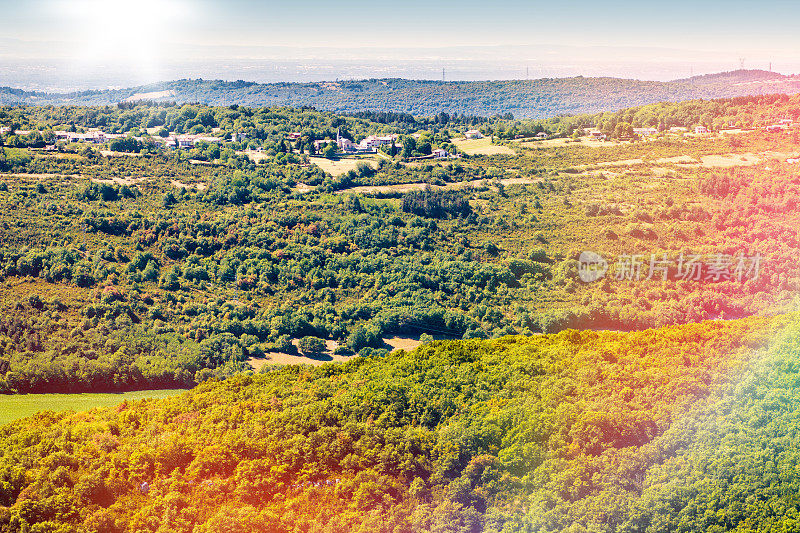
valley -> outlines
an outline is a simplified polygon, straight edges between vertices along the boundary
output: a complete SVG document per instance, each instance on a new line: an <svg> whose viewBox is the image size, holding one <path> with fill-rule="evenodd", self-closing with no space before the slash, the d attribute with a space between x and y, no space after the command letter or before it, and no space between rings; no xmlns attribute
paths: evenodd
<svg viewBox="0 0 800 533"><path fill-rule="evenodd" d="M800 206L800 96L776 95L656 104L592 114L534 119L336 113L311 109L133 102L105 107L0 107L0 233L0 389L6 425L0 427L0 531L315 531L710 531L748 520L754 531L791 526L797 468L794 376L797 369ZM344 149L367 138L377 142L356 157ZM709 133L683 134L702 125Z"/></svg>

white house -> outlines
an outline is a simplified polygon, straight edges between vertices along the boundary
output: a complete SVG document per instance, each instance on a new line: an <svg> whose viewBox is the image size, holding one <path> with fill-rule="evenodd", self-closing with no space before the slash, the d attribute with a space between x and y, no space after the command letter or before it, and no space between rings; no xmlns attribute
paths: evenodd
<svg viewBox="0 0 800 533"><path fill-rule="evenodd" d="M362 140L359 144L357 148L360 150L370 150L375 151L381 146L386 145L390 145L395 142L396 136L394 135L387 136L369 136Z"/></svg>
<svg viewBox="0 0 800 533"><path fill-rule="evenodd" d="M467 130L464 135L468 139L481 139L484 137L482 133L478 130Z"/></svg>
<svg viewBox="0 0 800 533"><path fill-rule="evenodd" d="M705 134L709 133L708 129L704 126L700 125L699 126L695 126L694 131L694 133L698 135Z"/></svg>
<svg viewBox="0 0 800 533"><path fill-rule="evenodd" d="M540 132L535 135L535 138L540 139L547 139L548 135L546 132Z"/></svg>
<svg viewBox="0 0 800 533"><path fill-rule="evenodd" d="M432 150L432 154L435 160L436 159L445 159L448 157L448 153L446 150L439 148Z"/></svg>

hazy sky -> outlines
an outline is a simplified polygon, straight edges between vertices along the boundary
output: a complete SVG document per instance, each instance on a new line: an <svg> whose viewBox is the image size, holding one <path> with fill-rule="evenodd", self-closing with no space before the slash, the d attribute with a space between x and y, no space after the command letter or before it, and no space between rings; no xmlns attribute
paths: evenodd
<svg viewBox="0 0 800 533"><path fill-rule="evenodd" d="M391 61L418 62L421 78L439 62L451 68L456 77L524 77L502 73L508 64L509 72L522 72L522 65L536 74L603 73L664 80L676 75L738 68L741 57L747 68L766 68L771 61L775 70L786 73L800 70L800 45L796 30L800 3L786 0L742 1L673 0L669 2L597 0L460 1L409 0L389 2L303 0L299 2L239 0L0 0L0 83L47 73L55 79L99 76L116 71L147 82L180 73L230 79L235 73L263 70L273 60L296 62L299 68L334 61L364 62L363 71L391 72ZM337 71L334 62L316 75ZM304 76L287 67L287 78Z"/></svg>

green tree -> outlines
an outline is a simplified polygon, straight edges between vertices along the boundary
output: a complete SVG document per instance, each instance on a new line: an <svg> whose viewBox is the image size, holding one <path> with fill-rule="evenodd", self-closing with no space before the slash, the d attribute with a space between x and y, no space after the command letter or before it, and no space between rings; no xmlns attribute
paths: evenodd
<svg viewBox="0 0 800 533"><path fill-rule="evenodd" d="M338 151L338 147L333 143L327 143L322 150L322 154L324 158L330 159L334 159Z"/></svg>
<svg viewBox="0 0 800 533"><path fill-rule="evenodd" d="M320 338L312 336L306 336L298 340L298 347L304 356L315 357L320 355L326 350L326 344L324 340Z"/></svg>
<svg viewBox="0 0 800 533"><path fill-rule="evenodd" d="M402 156L403 158L407 158L412 157L417 148L417 144L415 138L411 136L407 136L403 141L403 145Z"/></svg>

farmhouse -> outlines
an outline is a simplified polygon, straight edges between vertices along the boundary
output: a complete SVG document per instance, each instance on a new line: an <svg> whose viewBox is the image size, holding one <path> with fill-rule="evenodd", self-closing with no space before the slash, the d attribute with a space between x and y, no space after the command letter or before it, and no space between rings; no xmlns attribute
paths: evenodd
<svg viewBox="0 0 800 533"><path fill-rule="evenodd" d="M478 130L469 130L465 132L465 137L468 139L481 139L484 137L482 133Z"/></svg>
<svg viewBox="0 0 800 533"><path fill-rule="evenodd" d="M63 140L68 142L79 143L85 142L97 144L101 144L107 141L107 136L112 139L111 134L106 134L102 131L97 130L84 133L70 132L58 130L54 131L54 135L57 140Z"/></svg>
<svg viewBox="0 0 800 533"><path fill-rule="evenodd" d="M695 134L699 135L704 134L708 134L709 130L704 126L700 125L696 126L695 126L694 130Z"/></svg>
<svg viewBox="0 0 800 533"><path fill-rule="evenodd" d="M446 159L449 155L447 151L443 149L439 148L432 150L433 159Z"/></svg>
<svg viewBox="0 0 800 533"><path fill-rule="evenodd" d="M396 138L396 135L391 135L387 136L368 136L359 143L357 149L363 151L375 151L381 146L393 144Z"/></svg>

